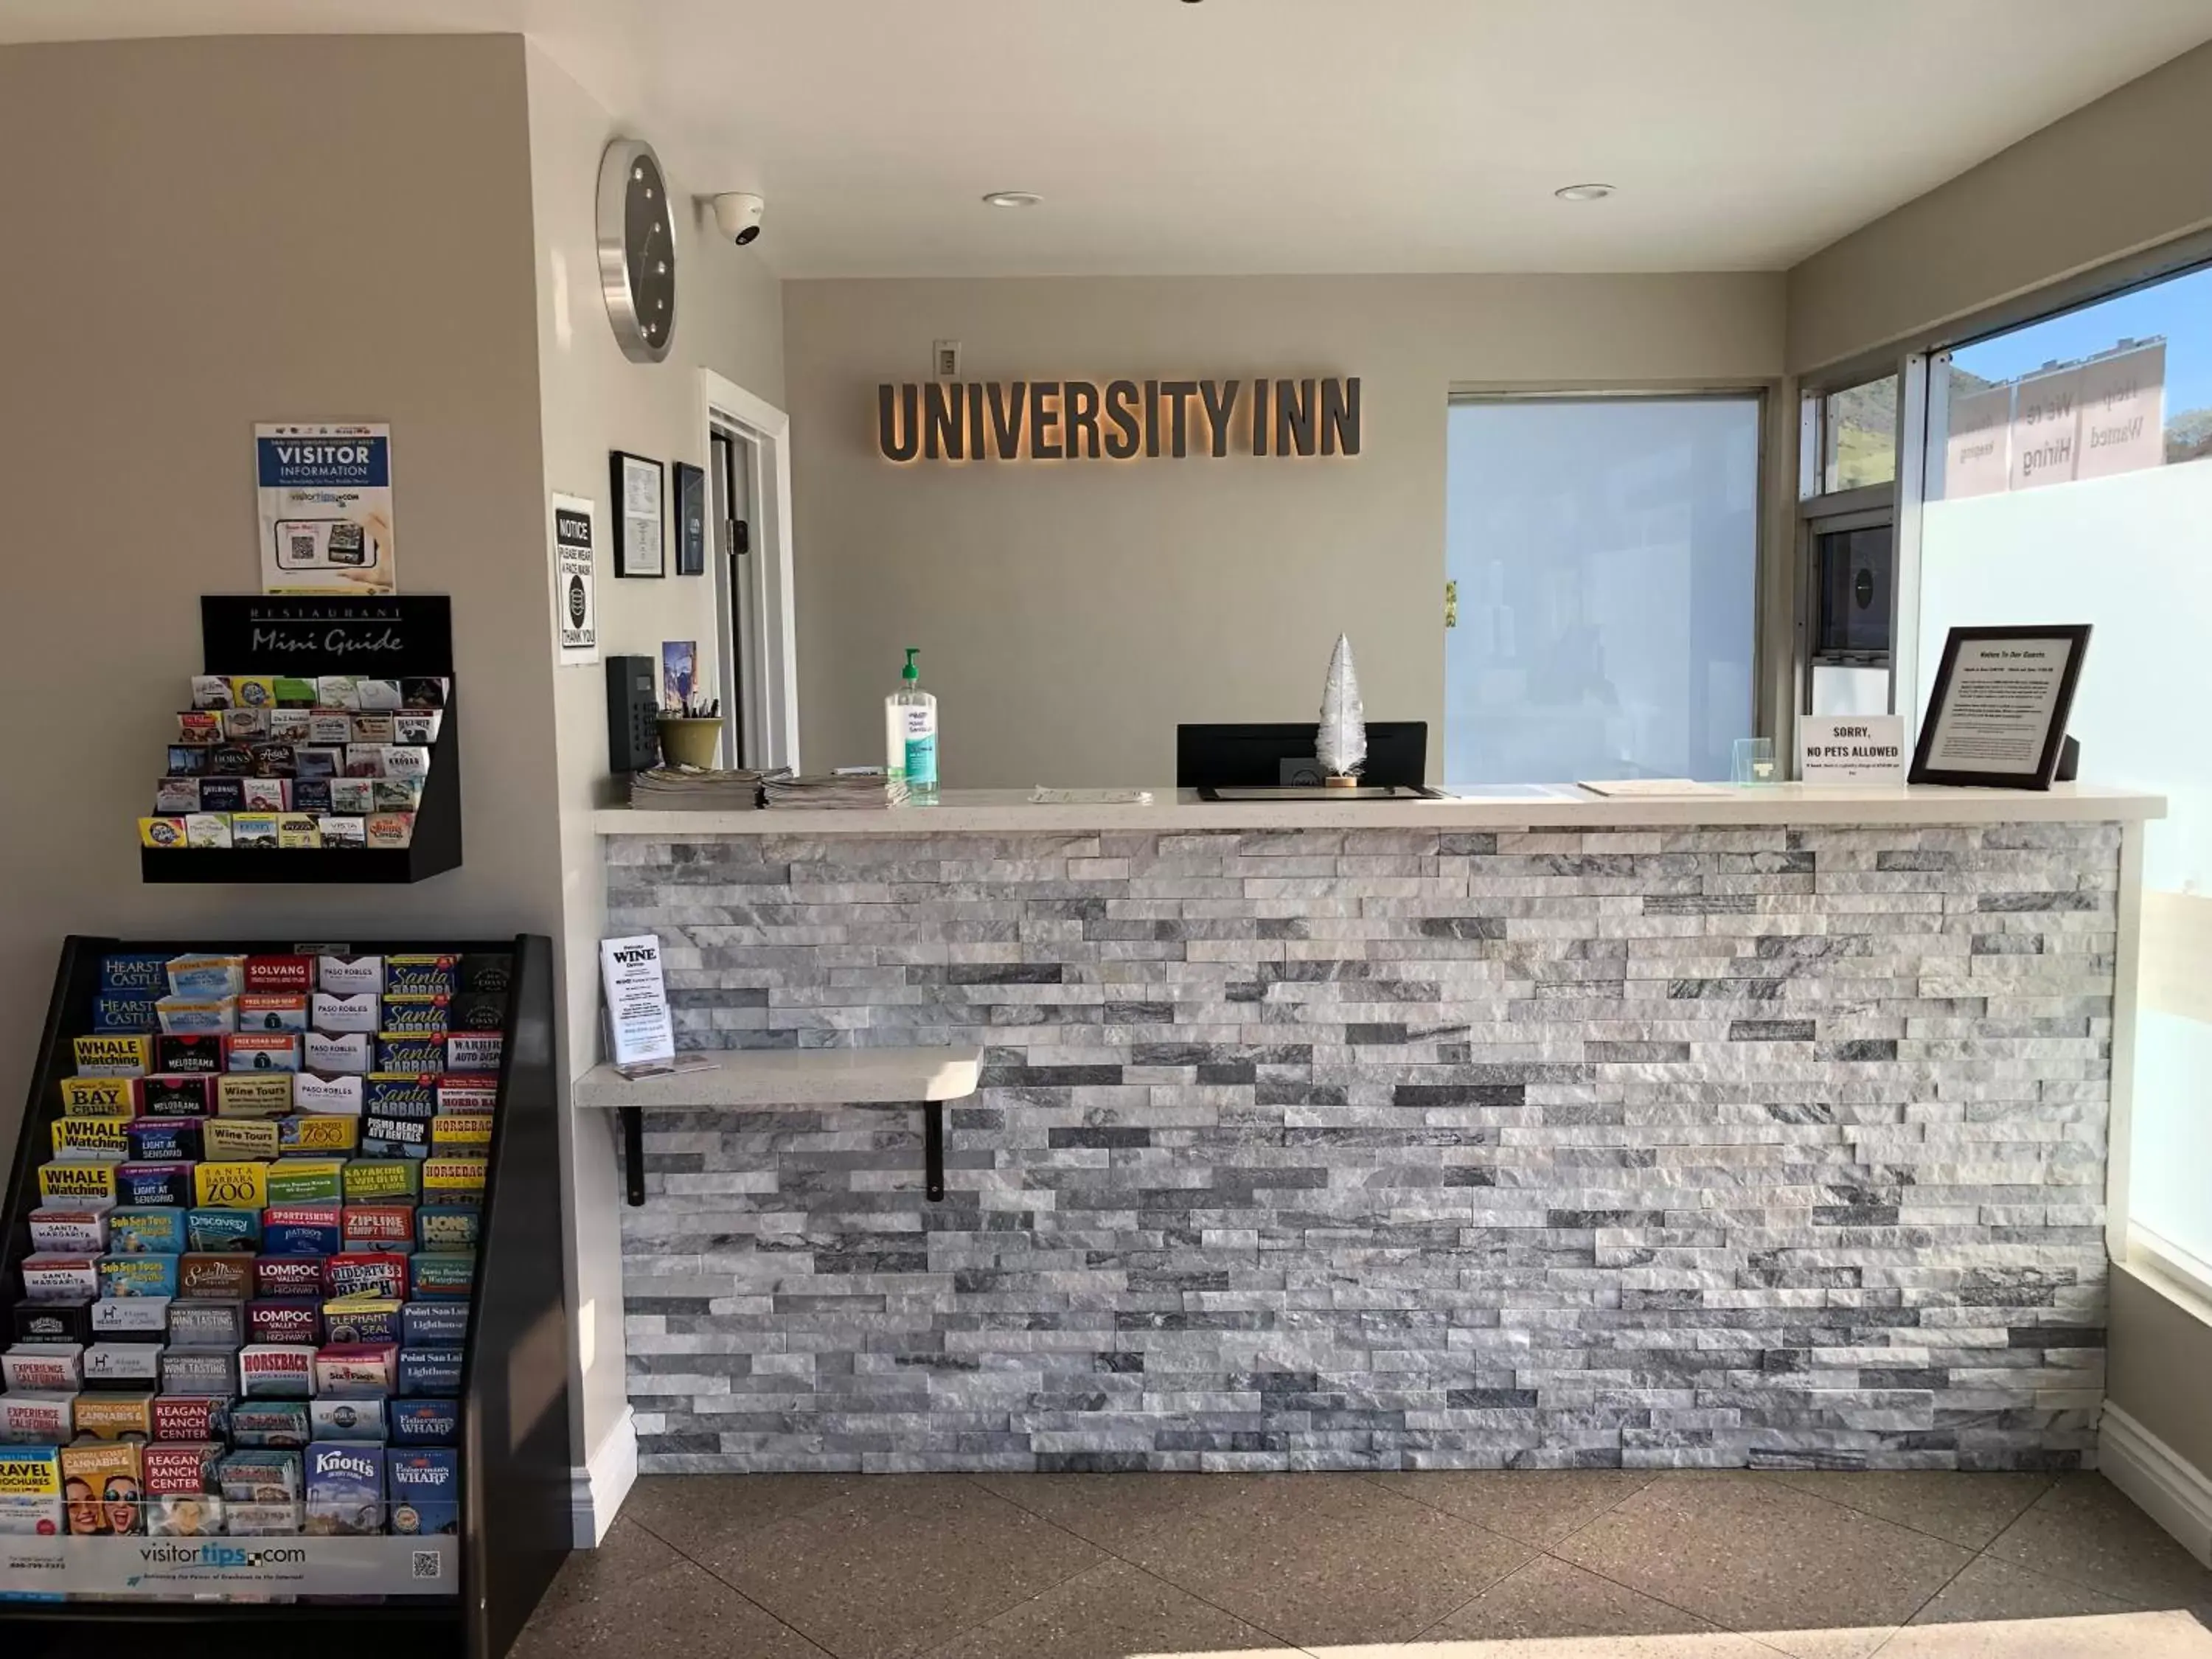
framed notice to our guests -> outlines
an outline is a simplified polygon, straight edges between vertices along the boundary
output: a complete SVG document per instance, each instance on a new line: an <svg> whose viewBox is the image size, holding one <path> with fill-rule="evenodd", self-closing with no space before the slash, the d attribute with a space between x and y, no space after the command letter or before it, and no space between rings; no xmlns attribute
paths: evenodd
<svg viewBox="0 0 2212 1659"><path fill-rule="evenodd" d="M1910 773L1910 782L2047 790L2057 767L2071 706L2091 631L2087 624L1954 628L1949 632Z"/></svg>

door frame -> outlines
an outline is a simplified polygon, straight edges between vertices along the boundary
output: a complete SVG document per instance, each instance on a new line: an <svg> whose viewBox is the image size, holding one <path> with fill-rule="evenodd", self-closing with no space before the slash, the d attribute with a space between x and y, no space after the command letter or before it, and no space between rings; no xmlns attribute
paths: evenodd
<svg viewBox="0 0 2212 1659"><path fill-rule="evenodd" d="M799 715L789 422L786 412L711 370L700 369L701 453L711 457L713 429L720 426L750 441L753 462L747 489L751 507L750 556L760 560L759 621L762 754L754 762L761 769L799 768ZM730 640L735 610L728 560L717 559L718 611L726 641ZM735 708L733 653L726 647L718 653L722 663L725 707Z"/></svg>

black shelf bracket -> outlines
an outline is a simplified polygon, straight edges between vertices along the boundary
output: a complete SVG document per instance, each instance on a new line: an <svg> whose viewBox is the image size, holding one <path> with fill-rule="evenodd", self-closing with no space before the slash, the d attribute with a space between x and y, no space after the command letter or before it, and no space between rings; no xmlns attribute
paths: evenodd
<svg viewBox="0 0 2212 1659"><path fill-rule="evenodd" d="M642 1114L641 1108L624 1107L618 1109L623 1143L623 1158L628 1205L632 1207L641 1207L646 1203Z"/></svg>
<svg viewBox="0 0 2212 1659"><path fill-rule="evenodd" d="M622 1155L627 1204L633 1208L646 1204L642 1110L635 1107L617 1108L623 1145ZM929 1201L942 1202L945 1196L944 1152L944 1110L942 1102L930 1101L924 1103L925 1192Z"/></svg>
<svg viewBox="0 0 2212 1659"><path fill-rule="evenodd" d="M942 1201L945 1195L944 1161L944 1123L942 1102L933 1100L925 1103L925 1182L927 1196L931 1202Z"/></svg>

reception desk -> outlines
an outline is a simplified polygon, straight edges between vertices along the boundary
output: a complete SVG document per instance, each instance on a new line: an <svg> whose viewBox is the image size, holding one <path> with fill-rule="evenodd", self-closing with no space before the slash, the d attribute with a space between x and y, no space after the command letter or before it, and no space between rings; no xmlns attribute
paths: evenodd
<svg viewBox="0 0 2212 1659"><path fill-rule="evenodd" d="M2142 822L2163 811L2156 798L2063 786L2050 793L1768 788L1663 799L1598 799L1568 790L1448 801L1037 805L987 793L890 812L601 812L612 933L659 934L684 1048L981 1045L981 1088L946 1114L944 1201L925 1199L913 1113L817 1100L745 1111L655 1110L646 1116L646 1205L623 1214L629 1385L646 1471L1709 1467L2055 1468L2093 1462L2103 1379L2107 1138L2122 1076Z"/></svg>

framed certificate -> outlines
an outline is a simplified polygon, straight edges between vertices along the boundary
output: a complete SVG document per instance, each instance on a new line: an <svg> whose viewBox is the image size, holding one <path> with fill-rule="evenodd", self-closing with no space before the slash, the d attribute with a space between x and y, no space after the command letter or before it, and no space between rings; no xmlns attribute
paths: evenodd
<svg viewBox="0 0 2212 1659"><path fill-rule="evenodd" d="M672 464L677 513L677 574L685 576L704 575L706 569L707 526L707 479L704 469L680 461Z"/></svg>
<svg viewBox="0 0 2212 1659"><path fill-rule="evenodd" d="M615 573L618 578L664 577L666 574L662 465L656 460L618 451L611 451L611 488L617 513Z"/></svg>
<svg viewBox="0 0 2212 1659"><path fill-rule="evenodd" d="M2046 790L2058 765L2072 702L2091 633L2088 624L1953 628L1949 633L1919 736L1909 782Z"/></svg>

